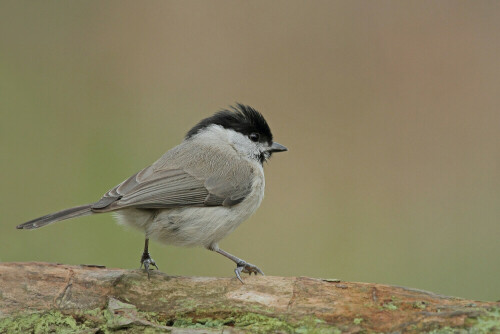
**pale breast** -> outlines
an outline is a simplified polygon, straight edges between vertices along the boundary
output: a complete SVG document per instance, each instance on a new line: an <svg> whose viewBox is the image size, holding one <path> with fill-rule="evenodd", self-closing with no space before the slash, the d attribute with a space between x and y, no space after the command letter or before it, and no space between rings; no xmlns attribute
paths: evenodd
<svg viewBox="0 0 500 334"><path fill-rule="evenodd" d="M254 175L253 179L252 190L242 202L231 207L195 207L166 210L161 210L146 228L146 232L147 236L158 241L163 243L181 246L201 246L208 247L217 243L231 232L254 213L260 205L264 196L265 182L263 170L261 164L255 164L253 171Z"/></svg>

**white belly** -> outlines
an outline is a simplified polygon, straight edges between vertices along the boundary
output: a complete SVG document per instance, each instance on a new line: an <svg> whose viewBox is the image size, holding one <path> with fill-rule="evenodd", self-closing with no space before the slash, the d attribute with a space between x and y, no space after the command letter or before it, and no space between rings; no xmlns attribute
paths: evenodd
<svg viewBox="0 0 500 334"><path fill-rule="evenodd" d="M253 190L242 202L231 207L191 207L175 209L158 210L156 215L144 210L128 209L115 212L119 222L139 229L145 232L147 237L166 244L181 246L200 246L209 247L217 243L253 214L260 205L264 195L265 182L263 172L261 168L257 171L259 175L254 178Z"/></svg>

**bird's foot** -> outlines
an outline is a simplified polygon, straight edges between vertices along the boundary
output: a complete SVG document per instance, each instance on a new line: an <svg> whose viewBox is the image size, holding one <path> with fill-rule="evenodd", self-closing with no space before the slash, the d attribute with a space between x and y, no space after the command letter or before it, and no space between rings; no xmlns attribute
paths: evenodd
<svg viewBox="0 0 500 334"><path fill-rule="evenodd" d="M237 263L237 267L235 270L236 277L240 280L241 284L243 282L240 275L243 271L243 273L248 273L250 276L253 272L255 275L259 274L264 275L264 273L258 267L254 265L241 260L241 261Z"/></svg>
<svg viewBox="0 0 500 334"><path fill-rule="evenodd" d="M154 260L151 258L149 253L148 252L144 252L142 255L141 260L141 265L140 267L141 269L144 264L144 267L148 275L148 280L150 277L150 265L154 266L157 270L159 269L156 264Z"/></svg>

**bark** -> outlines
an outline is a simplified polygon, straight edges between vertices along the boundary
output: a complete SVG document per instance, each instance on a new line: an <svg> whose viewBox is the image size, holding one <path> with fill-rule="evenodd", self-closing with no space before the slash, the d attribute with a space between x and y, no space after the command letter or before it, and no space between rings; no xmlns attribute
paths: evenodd
<svg viewBox="0 0 500 334"><path fill-rule="evenodd" d="M142 270L107 269L99 266L76 266L42 263L0 263L0 333L45 333L49 332L68 333L154 333L168 332L181 333L194 332L213 333L229 332L357 333L384 332L415 333L419 332L450 333L473 332L477 333L500 332L500 302L480 302L445 296L414 289L387 285L301 277L244 276L244 285L234 278L188 277L175 277L153 271L150 280Z"/></svg>

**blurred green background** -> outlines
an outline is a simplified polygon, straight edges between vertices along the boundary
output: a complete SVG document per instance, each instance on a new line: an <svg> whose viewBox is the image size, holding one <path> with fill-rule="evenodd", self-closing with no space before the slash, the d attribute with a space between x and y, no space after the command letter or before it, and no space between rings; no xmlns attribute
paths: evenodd
<svg viewBox="0 0 500 334"><path fill-rule="evenodd" d="M222 248L262 268L269 275L300 275L411 286L440 293L483 300L500 300L500 146L500 2L494 1L152 1L144 2L108 1L0 1L0 167L0 261L44 261L74 264L101 264L109 267L138 268L144 236L116 225L110 215L98 215L60 223L35 231L15 231L17 224L56 210L97 200L107 190L149 164L180 141L195 122L236 101L252 105L266 116L277 140L291 150L276 156L265 166L267 183L266 197L257 213L220 244ZM221 256L202 249L184 249L152 243L151 253L163 272L176 275L233 276L234 264Z"/></svg>

